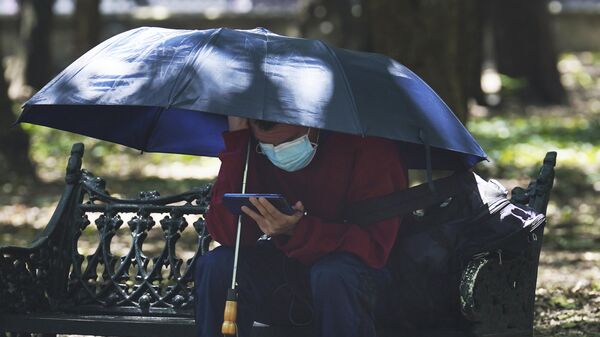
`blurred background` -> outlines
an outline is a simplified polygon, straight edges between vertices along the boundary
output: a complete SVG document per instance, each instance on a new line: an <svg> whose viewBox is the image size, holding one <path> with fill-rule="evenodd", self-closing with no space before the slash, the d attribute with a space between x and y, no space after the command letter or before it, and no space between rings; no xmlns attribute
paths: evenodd
<svg viewBox="0 0 600 337"><path fill-rule="evenodd" d="M600 336L600 107L600 0L418 0L404 1L382 0L0 0L0 47L1 65L0 88L0 245L26 244L45 226L55 207L63 187L63 175L71 145L76 141L85 143L84 167L107 180L108 189L115 195L135 197L139 191L158 189L162 195L179 192L211 182L218 171L219 163L217 159L177 155L145 154L117 145L38 126L13 124L20 111L20 105L75 59L106 38L138 26L153 26L187 29L264 27L278 34L322 39L335 46L387 54L410 68L434 88L456 113L489 155L491 161L477 165L476 169L483 177L500 179L508 188L526 185L530 177L536 174L544 154L552 150L558 151L557 178L548 213L549 219L539 273L537 296L536 334L542 336Z"/></svg>

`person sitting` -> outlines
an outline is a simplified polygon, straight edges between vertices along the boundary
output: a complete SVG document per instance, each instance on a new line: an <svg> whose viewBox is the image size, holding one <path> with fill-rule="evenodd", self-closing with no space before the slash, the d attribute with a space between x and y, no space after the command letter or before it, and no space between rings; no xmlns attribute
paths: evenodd
<svg viewBox="0 0 600 337"><path fill-rule="evenodd" d="M219 155L222 165L211 192L211 202L206 215L207 228L213 239L222 245L198 259L195 268L196 323L199 336L212 337L220 335L227 289L230 288L237 226L237 218L223 204L223 194L241 192L247 149L250 149L248 165L246 193L279 193L292 203L295 213L288 215L281 213L264 198L250 198L255 210L242 206L241 246L237 274L238 308L237 323L239 336L249 336L254 321L272 325L313 325L318 336L336 337L375 336L375 325L385 289L391 284L391 276L386 264L401 223L399 216L362 227L345 220L343 212L355 202L408 188L407 169L395 141L376 137L364 137L299 126L229 116L229 131L224 133L225 150Z"/></svg>

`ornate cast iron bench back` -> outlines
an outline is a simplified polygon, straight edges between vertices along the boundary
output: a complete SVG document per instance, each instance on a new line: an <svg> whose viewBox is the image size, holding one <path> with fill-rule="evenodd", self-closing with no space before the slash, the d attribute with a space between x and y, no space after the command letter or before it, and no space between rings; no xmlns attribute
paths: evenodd
<svg viewBox="0 0 600 337"><path fill-rule="evenodd" d="M139 314L158 316L173 315L193 317L193 280L192 267L198 253L196 248L207 249L209 238L205 230L203 215L207 208L209 197L209 186L174 196L162 197L156 192L142 192L139 199L118 199L109 195L105 188L105 181L85 170L81 170L82 144L76 144L72 150L66 174L67 188L49 225L39 238L29 248L3 247L0 259L4 284L9 284L9 290L1 290L3 307L2 311L26 313L45 310L84 313ZM182 252L176 247L183 234L193 241L189 250ZM122 242L114 242L115 236L121 241L125 238L131 238L125 248ZM94 253L83 255L80 250L81 246ZM149 236L160 237L151 244L147 242Z"/></svg>

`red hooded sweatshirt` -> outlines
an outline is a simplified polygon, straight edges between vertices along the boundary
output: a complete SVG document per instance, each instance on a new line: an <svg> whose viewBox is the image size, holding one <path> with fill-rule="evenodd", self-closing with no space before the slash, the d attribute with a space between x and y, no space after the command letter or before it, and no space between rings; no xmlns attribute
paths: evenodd
<svg viewBox="0 0 600 337"><path fill-rule="evenodd" d="M246 193L281 193L293 206L298 200L302 202L308 214L302 217L295 227L291 236L281 235L273 237L276 246L288 256L308 265L329 253L341 251L353 253L374 269L385 265L399 229L401 218L396 217L363 227L343 220L343 210L357 201L401 190L407 188L407 172L396 142L378 137L362 137L328 131L321 139L314 157L308 166L295 172L288 172L275 167L267 157L256 152L256 141L251 139L248 129L224 133L225 149L219 156L222 163L217 179L212 189L211 203L206 218L207 227L214 240L226 246L234 246L238 218L231 214L222 203L223 193L240 193L247 146L251 143ZM244 215L242 222L241 245L254 245L262 233L254 220Z"/></svg>

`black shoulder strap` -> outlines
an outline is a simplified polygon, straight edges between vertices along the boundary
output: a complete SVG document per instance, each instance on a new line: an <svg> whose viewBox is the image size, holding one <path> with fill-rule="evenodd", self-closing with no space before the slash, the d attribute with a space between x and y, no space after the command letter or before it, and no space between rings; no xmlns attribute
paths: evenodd
<svg viewBox="0 0 600 337"><path fill-rule="evenodd" d="M404 215L419 209L425 209L435 204L440 203L464 190L466 186L470 185L468 182L473 180L473 173L469 171L457 172L450 176L438 179L433 181L435 188L435 194L431 190L427 182L407 189L382 196L359 201L354 203L345 211L345 218L348 222L358 224L362 226L370 224L393 217Z"/></svg>

